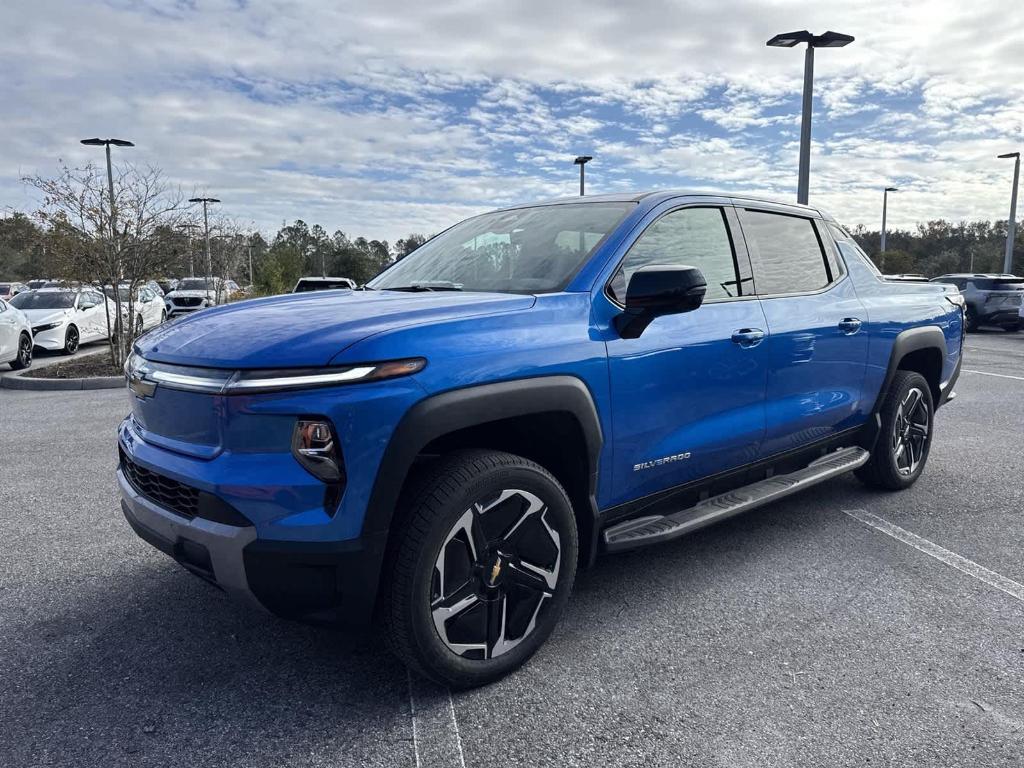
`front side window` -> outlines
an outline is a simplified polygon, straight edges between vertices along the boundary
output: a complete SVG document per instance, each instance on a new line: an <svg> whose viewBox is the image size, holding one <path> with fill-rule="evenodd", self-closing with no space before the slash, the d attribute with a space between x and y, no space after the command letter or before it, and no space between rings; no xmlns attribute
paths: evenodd
<svg viewBox="0 0 1024 768"><path fill-rule="evenodd" d="M430 240L368 283L366 287L377 290L455 290L518 293L542 293L562 290L572 277L587 260L597 243L610 233L636 204L632 201L551 205L494 212L466 220Z"/></svg>
<svg viewBox="0 0 1024 768"><path fill-rule="evenodd" d="M785 294L817 291L827 286L831 281L821 244L811 219L753 210L741 210L741 223L753 266L756 290L759 295Z"/></svg>
<svg viewBox="0 0 1024 768"><path fill-rule="evenodd" d="M637 269L647 266L692 266L701 270L707 283L706 300L734 298L740 294L732 245L722 209L721 208L687 208L671 212L656 221L644 231L630 249L608 287L610 296L620 303L624 302L629 279Z"/></svg>

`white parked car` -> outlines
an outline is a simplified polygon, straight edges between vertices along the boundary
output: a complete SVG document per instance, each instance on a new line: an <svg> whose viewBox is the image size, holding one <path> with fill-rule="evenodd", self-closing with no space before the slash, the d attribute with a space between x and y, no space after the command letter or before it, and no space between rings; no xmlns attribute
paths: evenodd
<svg viewBox="0 0 1024 768"><path fill-rule="evenodd" d="M4 300L0 298L0 363L9 363L11 368L18 370L27 368L31 365L33 348L31 324L25 314Z"/></svg>
<svg viewBox="0 0 1024 768"><path fill-rule="evenodd" d="M138 288L132 306L135 317L134 322L135 337L165 321L168 315L161 295L153 291L147 284ZM127 318L129 310L129 288L123 285L119 289L122 318ZM115 303L113 299L113 289L109 285L104 288L104 292L109 299L108 303L111 322L116 332L121 324L114 324Z"/></svg>
<svg viewBox="0 0 1024 768"><path fill-rule="evenodd" d="M164 300L168 318L202 309L211 306L227 303L233 294L238 291L238 286L232 280L222 280L218 278L182 278L175 289L164 296Z"/></svg>
<svg viewBox="0 0 1024 768"><path fill-rule="evenodd" d="M21 293L9 302L23 313L30 322L34 346L71 355L77 351L80 344L109 338L104 307L107 298L96 288L83 288L78 290L59 288L46 288Z"/></svg>

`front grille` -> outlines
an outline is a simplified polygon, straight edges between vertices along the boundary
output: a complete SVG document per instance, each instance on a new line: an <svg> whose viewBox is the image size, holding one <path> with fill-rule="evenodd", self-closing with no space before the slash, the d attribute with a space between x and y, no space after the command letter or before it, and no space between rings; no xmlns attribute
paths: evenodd
<svg viewBox="0 0 1024 768"><path fill-rule="evenodd" d="M120 466L126 478L136 491L149 500L177 514L190 519L198 515L200 490L196 489L143 467L134 462L124 453L123 449L119 449L120 455Z"/></svg>
<svg viewBox="0 0 1024 768"><path fill-rule="evenodd" d="M177 297L171 300L175 305L189 307L195 307L201 305L202 299L198 297Z"/></svg>

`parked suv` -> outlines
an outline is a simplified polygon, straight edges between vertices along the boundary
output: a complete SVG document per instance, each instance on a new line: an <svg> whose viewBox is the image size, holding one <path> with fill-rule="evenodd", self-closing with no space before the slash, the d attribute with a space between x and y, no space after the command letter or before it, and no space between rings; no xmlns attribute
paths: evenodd
<svg viewBox="0 0 1024 768"><path fill-rule="evenodd" d="M140 537L228 593L285 617L356 624L375 619L394 651L414 670L450 686L465 687L492 681L522 664L550 634L565 607L578 566L592 565L597 555L663 542L853 470L867 485L890 490L906 489L920 477L929 455L935 409L950 399L961 361L962 298L951 285L886 282L848 234L819 209L742 198L659 192L565 200L495 211L456 224L355 292L322 291L244 301L158 328L138 340L126 368L132 412L119 428L119 480L125 517Z"/></svg>
<svg viewBox="0 0 1024 768"><path fill-rule="evenodd" d="M238 286L232 281L216 277L208 278L199 278L184 278L178 282L177 286L163 297L167 318L196 311L228 302L234 292L238 291Z"/></svg>
<svg viewBox="0 0 1024 768"><path fill-rule="evenodd" d="M1018 331L1022 327L1019 315L1024 295L1024 278L1006 274L947 274L933 279L932 281L956 285L963 295L966 302L967 331L976 331L982 325L998 326L1007 331Z"/></svg>

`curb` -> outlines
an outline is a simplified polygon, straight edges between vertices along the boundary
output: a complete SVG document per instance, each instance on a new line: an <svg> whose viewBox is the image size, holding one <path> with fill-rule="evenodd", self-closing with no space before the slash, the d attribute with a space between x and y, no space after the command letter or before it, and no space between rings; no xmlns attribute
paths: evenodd
<svg viewBox="0 0 1024 768"><path fill-rule="evenodd" d="M123 376L114 376L83 378L69 378L65 379L28 377L24 375L27 371L7 373L0 375L0 389L43 391L72 391L110 389L115 389L125 386L125 380Z"/></svg>

